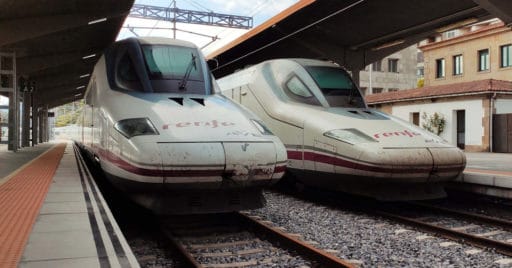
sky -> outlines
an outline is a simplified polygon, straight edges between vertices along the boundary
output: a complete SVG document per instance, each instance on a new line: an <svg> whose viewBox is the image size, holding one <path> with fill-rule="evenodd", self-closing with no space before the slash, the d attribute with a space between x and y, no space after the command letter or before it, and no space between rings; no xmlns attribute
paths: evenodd
<svg viewBox="0 0 512 268"><path fill-rule="evenodd" d="M297 0L176 0L177 8L202 11L211 11L219 13L253 17L253 26L255 27L269 19L283 10L299 1ZM202 48L205 55L218 49L248 31L248 30L188 24L177 23L177 29L188 31L210 36L208 37L177 31L176 34L177 39L187 40L195 43L198 47ZM141 36L163 36L172 38L173 34L172 30L166 29L137 29L136 27L148 27L171 28L173 24L169 22L132 18L128 17L124 24L125 27L129 26L134 27L134 31ZM140 4L167 7L171 6L172 0L136 0L135 4ZM122 39L135 36L129 29L123 28L119 34L118 39ZM215 36L219 39L209 44Z"/></svg>

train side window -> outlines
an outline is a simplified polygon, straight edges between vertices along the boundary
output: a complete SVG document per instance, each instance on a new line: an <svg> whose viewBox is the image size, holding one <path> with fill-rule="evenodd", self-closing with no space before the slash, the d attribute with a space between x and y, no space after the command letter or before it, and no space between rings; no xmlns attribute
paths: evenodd
<svg viewBox="0 0 512 268"><path fill-rule="evenodd" d="M136 81L137 77L136 73L134 69L133 63L128 54L127 52L120 60L118 64L118 74L120 79L127 81Z"/></svg>
<svg viewBox="0 0 512 268"><path fill-rule="evenodd" d="M286 82L286 86L290 92L301 97L307 98L313 96L311 92L307 89L306 85L295 76L294 76Z"/></svg>
<svg viewBox="0 0 512 268"><path fill-rule="evenodd" d="M128 90L138 91L142 91L143 89L142 85L137 74L136 70L134 66L134 62L131 57L129 53L125 53L119 60L116 66L116 77L117 83L121 89Z"/></svg>
<svg viewBox="0 0 512 268"><path fill-rule="evenodd" d="M286 81L284 85L285 91L288 96L294 100L304 103L314 105L320 105L320 103L306 85L302 81L298 76L294 75Z"/></svg>

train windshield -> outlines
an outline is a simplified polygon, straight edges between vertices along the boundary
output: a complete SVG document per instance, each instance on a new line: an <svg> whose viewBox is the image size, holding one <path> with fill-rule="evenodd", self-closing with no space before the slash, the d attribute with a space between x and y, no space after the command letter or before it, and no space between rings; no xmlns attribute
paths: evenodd
<svg viewBox="0 0 512 268"><path fill-rule="evenodd" d="M340 68L321 66L305 66L306 69L321 90L324 96L331 107L365 108L366 108L363 98L358 89L348 74L344 70Z"/></svg>
<svg viewBox="0 0 512 268"><path fill-rule="evenodd" d="M149 46L146 45L142 46L147 66L149 73L150 79L172 79L181 80L189 72L188 80L203 81L202 73L198 62L199 58L196 49L192 48L176 46L167 46L161 45L157 46L153 45Z"/></svg>
<svg viewBox="0 0 512 268"><path fill-rule="evenodd" d="M149 79L151 80L152 87L154 92L172 92L205 94L205 90L209 91L206 86L205 80L202 65L202 57L197 49L188 47L163 45L142 45L142 49Z"/></svg>

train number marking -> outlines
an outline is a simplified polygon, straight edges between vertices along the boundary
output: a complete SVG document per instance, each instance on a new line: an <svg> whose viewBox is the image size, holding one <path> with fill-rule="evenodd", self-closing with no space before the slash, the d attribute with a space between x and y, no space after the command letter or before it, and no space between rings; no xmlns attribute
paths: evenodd
<svg viewBox="0 0 512 268"><path fill-rule="evenodd" d="M261 134L253 133L248 131L244 131L236 130L237 131L233 131L226 134L229 136L241 136L246 137L248 136L259 137L263 136Z"/></svg>
<svg viewBox="0 0 512 268"><path fill-rule="evenodd" d="M247 149L247 147L251 144L247 143L243 143L245 144L241 145L242 150L245 152Z"/></svg>

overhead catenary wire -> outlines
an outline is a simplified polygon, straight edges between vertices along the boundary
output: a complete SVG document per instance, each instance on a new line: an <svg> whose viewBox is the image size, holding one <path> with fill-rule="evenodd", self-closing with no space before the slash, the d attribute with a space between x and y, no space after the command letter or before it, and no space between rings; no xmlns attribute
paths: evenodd
<svg viewBox="0 0 512 268"><path fill-rule="evenodd" d="M248 16L254 17L254 16L262 11L264 7L268 5L271 0L262 0L264 1L260 1L259 0L258 5L249 13L245 15ZM231 36L236 35L238 36L238 30L232 29L226 29L226 28L215 34L218 36L222 34L222 33L229 32L222 39L229 40ZM208 45L211 44L210 42ZM205 45L203 48L206 47Z"/></svg>
<svg viewBox="0 0 512 268"><path fill-rule="evenodd" d="M147 35L150 36L154 28L156 28L160 22L160 20L157 20L152 28ZM175 0L171 1L171 2L167 8L169 8L177 1Z"/></svg>
<svg viewBox="0 0 512 268"><path fill-rule="evenodd" d="M271 42L248 53L219 66L216 68L211 71L214 71L220 69L231 64L247 57L273 45L310 28L328 19L354 7L360 4L366 0L360 0L358 1L353 3L336 11L325 17L312 23L305 26L285 36Z"/></svg>

